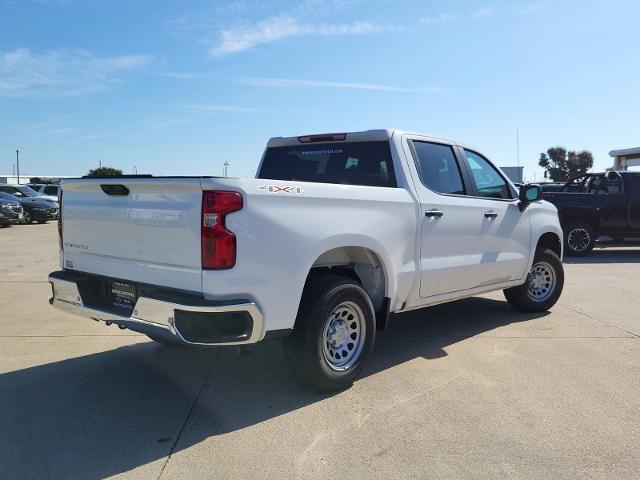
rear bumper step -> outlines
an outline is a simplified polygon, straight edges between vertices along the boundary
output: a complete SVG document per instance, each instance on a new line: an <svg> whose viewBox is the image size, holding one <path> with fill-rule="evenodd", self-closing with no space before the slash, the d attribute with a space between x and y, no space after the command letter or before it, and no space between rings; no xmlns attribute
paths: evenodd
<svg viewBox="0 0 640 480"><path fill-rule="evenodd" d="M101 297L106 282L119 280L72 272L58 271L49 275L53 293L50 304L58 309L72 314L99 321L108 322L142 333L189 345L234 345L251 344L261 340L264 335L262 315L256 304L249 300L237 300L211 301L197 295L167 289L138 286L140 293L129 313L122 311L110 311Z"/></svg>

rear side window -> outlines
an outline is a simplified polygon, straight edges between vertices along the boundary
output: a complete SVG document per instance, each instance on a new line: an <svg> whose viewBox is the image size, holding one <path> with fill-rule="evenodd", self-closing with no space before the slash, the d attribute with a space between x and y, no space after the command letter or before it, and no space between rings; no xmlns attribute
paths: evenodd
<svg viewBox="0 0 640 480"><path fill-rule="evenodd" d="M282 147L272 147L267 149L258 178L265 179L358 185L389 187L397 186L389 144L386 140L374 142L330 143L286 146Z"/></svg>
<svg viewBox="0 0 640 480"><path fill-rule="evenodd" d="M426 142L416 141L412 142L417 158L417 165L420 178L423 184L429 189L438 193L447 194L456 194L461 195L465 194L461 174L456 159L455 155L451 146Z"/></svg>

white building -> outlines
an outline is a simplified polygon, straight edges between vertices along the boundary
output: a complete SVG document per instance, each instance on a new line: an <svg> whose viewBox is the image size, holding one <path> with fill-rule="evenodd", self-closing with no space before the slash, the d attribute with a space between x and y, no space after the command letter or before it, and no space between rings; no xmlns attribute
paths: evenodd
<svg viewBox="0 0 640 480"><path fill-rule="evenodd" d="M57 181L64 178L77 178L77 176L67 176L37 175L21 174L19 180L15 174L10 175L0 175L0 184L24 184L31 183L29 179L38 177L44 180L48 180Z"/></svg>
<svg viewBox="0 0 640 480"><path fill-rule="evenodd" d="M632 148L616 150L609 151L609 155L614 158L614 164L613 169L616 171L622 171L626 170L631 166L640 166L640 147L635 147L637 148Z"/></svg>

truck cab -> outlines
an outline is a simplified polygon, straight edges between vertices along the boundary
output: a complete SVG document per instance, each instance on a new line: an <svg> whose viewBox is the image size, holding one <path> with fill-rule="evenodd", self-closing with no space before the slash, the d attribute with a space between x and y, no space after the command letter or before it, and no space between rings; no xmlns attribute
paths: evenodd
<svg viewBox="0 0 640 480"><path fill-rule="evenodd" d="M598 237L604 235L621 242L627 237L640 237L640 172L610 171L601 173L590 173L571 179L558 191L545 191L542 196L557 207L560 221L563 229L563 235L566 253L571 256L584 256L591 252Z"/></svg>

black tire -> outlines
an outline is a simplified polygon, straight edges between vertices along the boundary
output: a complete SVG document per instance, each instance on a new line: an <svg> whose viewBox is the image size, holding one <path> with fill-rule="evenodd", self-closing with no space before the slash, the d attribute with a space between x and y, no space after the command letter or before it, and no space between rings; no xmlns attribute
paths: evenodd
<svg viewBox="0 0 640 480"><path fill-rule="evenodd" d="M588 255L594 248L596 237L596 233L592 226L586 223L580 222L575 222L566 225L563 229L564 237L564 250L566 255L578 257Z"/></svg>
<svg viewBox="0 0 640 480"><path fill-rule="evenodd" d="M564 272L562 262L558 256L554 251L547 249L537 249L534 258L531 271L528 276L526 281L523 285L503 290L504 294L509 304L519 310L526 312L535 313L544 312L550 309L558 300L562 292L564 281ZM552 273L547 275L545 271L550 268ZM545 285L549 285L549 289L545 291Z"/></svg>
<svg viewBox="0 0 640 480"><path fill-rule="evenodd" d="M25 224L29 224L33 223L33 214L32 216L31 212L25 211L24 214L23 219L23 223Z"/></svg>
<svg viewBox="0 0 640 480"><path fill-rule="evenodd" d="M361 285L351 278L333 275L319 275L310 278L305 285L293 333L285 339L285 348L288 361L295 375L304 383L318 390L327 392L345 390L360 376L372 354L376 331L374 310L370 298ZM328 341L329 335L335 335L336 340ZM343 360L347 362L342 367L338 364ZM358 330L354 327L357 320Z"/></svg>

